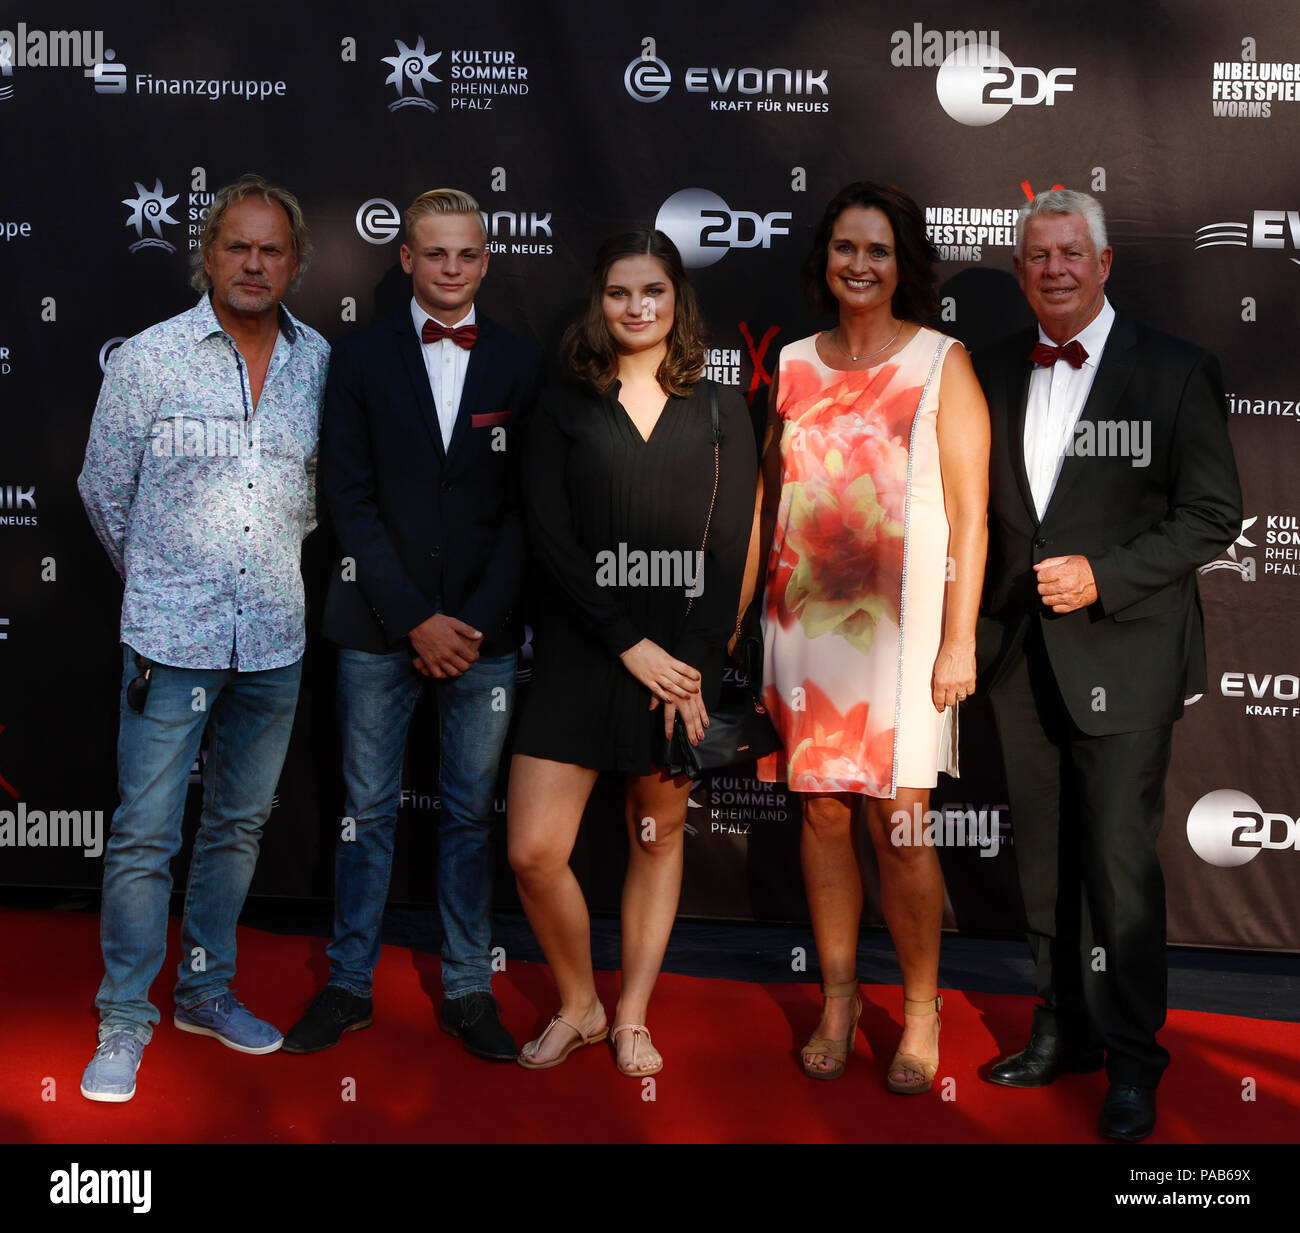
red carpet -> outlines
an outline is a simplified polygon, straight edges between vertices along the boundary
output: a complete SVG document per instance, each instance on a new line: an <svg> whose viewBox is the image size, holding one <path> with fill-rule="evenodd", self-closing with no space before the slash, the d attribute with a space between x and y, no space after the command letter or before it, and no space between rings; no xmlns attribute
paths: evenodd
<svg viewBox="0 0 1300 1233"><path fill-rule="evenodd" d="M1013 1091L981 1082L978 1069L1024 1043L1031 999L944 990L941 1080L924 1097L891 1097L882 1078L898 1039L902 997L898 988L866 986L862 1031L844 1079L827 1083L808 1081L798 1069L797 1050L815 1025L819 998L814 985L758 984L663 975L651 1010L651 1027L666 1064L652 1087L617 1074L607 1044L577 1051L564 1065L539 1073L471 1058L437 1028L438 960L402 949L385 947L376 975L376 1024L318 1055L249 1057L172 1027L170 993L179 952L175 920L167 962L151 996L164 1015L140 1067L137 1096L126 1105L93 1104L79 1096L79 1078L94 1049L97 1021L92 1000L102 973L96 916L0 909L3 1069L0 1091L0 1142L758 1142L1090 1142L1106 1084L1103 1074L1070 1077L1039 1091ZM1161 1086L1156 1143L1289 1142L1300 1119L1300 1024L1174 1011L1161 1038L1175 1059ZM326 976L325 941L241 930L237 994L255 1012L287 1031ZM521 1041L539 1032L554 1008L554 988L544 966L512 963L494 982L505 1023ZM597 974L607 1011L614 1008L618 976ZM1241 1098L1247 1080L1254 1081L1255 1100Z"/></svg>

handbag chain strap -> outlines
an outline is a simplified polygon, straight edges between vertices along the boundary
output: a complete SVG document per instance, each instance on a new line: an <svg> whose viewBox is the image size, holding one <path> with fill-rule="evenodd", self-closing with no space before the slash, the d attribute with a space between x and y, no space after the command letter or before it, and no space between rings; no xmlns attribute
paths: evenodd
<svg viewBox="0 0 1300 1233"><path fill-rule="evenodd" d="M715 507L720 475L720 455L719 451L720 433L719 411L716 384L709 379L708 388L714 455L714 484L700 551L701 555L700 569L703 570L703 558L706 547L713 512ZM686 613L689 614L693 605L694 596L690 596Z"/></svg>

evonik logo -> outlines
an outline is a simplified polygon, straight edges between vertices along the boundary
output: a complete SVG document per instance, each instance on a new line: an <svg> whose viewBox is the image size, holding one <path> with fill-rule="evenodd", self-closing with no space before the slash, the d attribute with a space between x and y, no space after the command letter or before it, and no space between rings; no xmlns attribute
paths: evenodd
<svg viewBox="0 0 1300 1233"><path fill-rule="evenodd" d="M797 96L829 96L828 69L747 66L741 67L691 66L682 73L682 84L687 93L713 96L709 109L721 111L761 110L776 111L829 111L829 102L796 101ZM655 54L652 40L647 40L641 55L629 62L624 71L624 85L628 94L638 102L651 103L661 101L668 93L674 77L667 63Z"/></svg>
<svg viewBox="0 0 1300 1233"><path fill-rule="evenodd" d="M24 509L36 510L35 485L28 486L18 485L0 485L0 510L9 511L20 511Z"/></svg>
<svg viewBox="0 0 1300 1233"><path fill-rule="evenodd" d="M37 506L34 484L29 486L20 485L0 485L0 527L38 527Z"/></svg>
<svg viewBox="0 0 1300 1233"><path fill-rule="evenodd" d="M637 101L645 103L657 102L666 96L672 81L671 72L665 62L652 54L644 54L630 61L624 72L624 85L629 95Z"/></svg>
<svg viewBox="0 0 1300 1233"><path fill-rule="evenodd" d="M1224 698L1257 700L1246 704L1244 712L1247 716L1288 717L1300 717L1300 677L1285 673L1281 674L1226 671L1220 677L1220 691Z"/></svg>
<svg viewBox="0 0 1300 1233"><path fill-rule="evenodd" d="M355 214L355 226L360 237L368 243L376 245L386 244L396 237L402 229L402 213L395 204L387 199L379 198L371 198L362 203Z"/></svg>
<svg viewBox="0 0 1300 1233"><path fill-rule="evenodd" d="M1300 210L1254 210L1250 222L1229 220L1208 224L1197 229L1194 244L1196 250L1222 246L1245 247L1274 250L1290 248L1300 252ZM1300 258L1289 256L1291 262L1300 265Z"/></svg>

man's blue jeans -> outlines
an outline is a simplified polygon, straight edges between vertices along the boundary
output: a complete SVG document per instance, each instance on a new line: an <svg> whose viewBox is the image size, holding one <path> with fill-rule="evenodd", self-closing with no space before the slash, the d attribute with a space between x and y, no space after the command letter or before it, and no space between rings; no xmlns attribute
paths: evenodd
<svg viewBox="0 0 1300 1233"><path fill-rule="evenodd" d="M364 998L371 996L373 970L379 957L382 914L389 887L405 745L411 717L425 679L413 668L410 648L381 654L339 649L338 690L346 797L344 826L335 853L335 935L327 951L331 962L329 982ZM491 876L489 844L495 786L514 696L516 655L478 659L462 676L434 680L439 718L440 746L437 893L443 932L442 980L445 997L454 998L473 992L491 993Z"/></svg>
<svg viewBox="0 0 1300 1233"><path fill-rule="evenodd" d="M235 928L257 861L261 829L268 817L290 738L299 690L301 662L269 671L207 670L154 665L143 714L126 705L126 686L140 674L133 649L125 646L118 751L120 807L115 812L105 853L100 939L106 972L95 1001L101 1015L100 1040L123 1028L148 1041L160 1016L147 994L164 961L172 879L169 864L182 846L182 823L189 776L205 726L210 744L203 779L203 807L192 854L182 922L182 956L173 1000L188 1009L226 991L235 973Z"/></svg>

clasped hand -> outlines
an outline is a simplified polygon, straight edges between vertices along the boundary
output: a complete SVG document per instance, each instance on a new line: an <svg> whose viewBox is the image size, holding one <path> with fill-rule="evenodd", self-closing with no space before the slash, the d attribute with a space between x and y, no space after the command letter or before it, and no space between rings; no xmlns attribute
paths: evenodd
<svg viewBox="0 0 1300 1233"><path fill-rule="evenodd" d="M700 691L701 674L696 669L672 656L657 644L648 639L643 639L620 655L623 665L652 695L649 706L652 711L663 702L666 737L672 738L675 715L681 715L687 733L693 744L702 739L709 722Z"/></svg>
<svg viewBox="0 0 1300 1233"><path fill-rule="evenodd" d="M477 660L483 635L462 621L438 612L410 631L408 635L416 654L412 665L423 675L441 679L459 676Z"/></svg>

